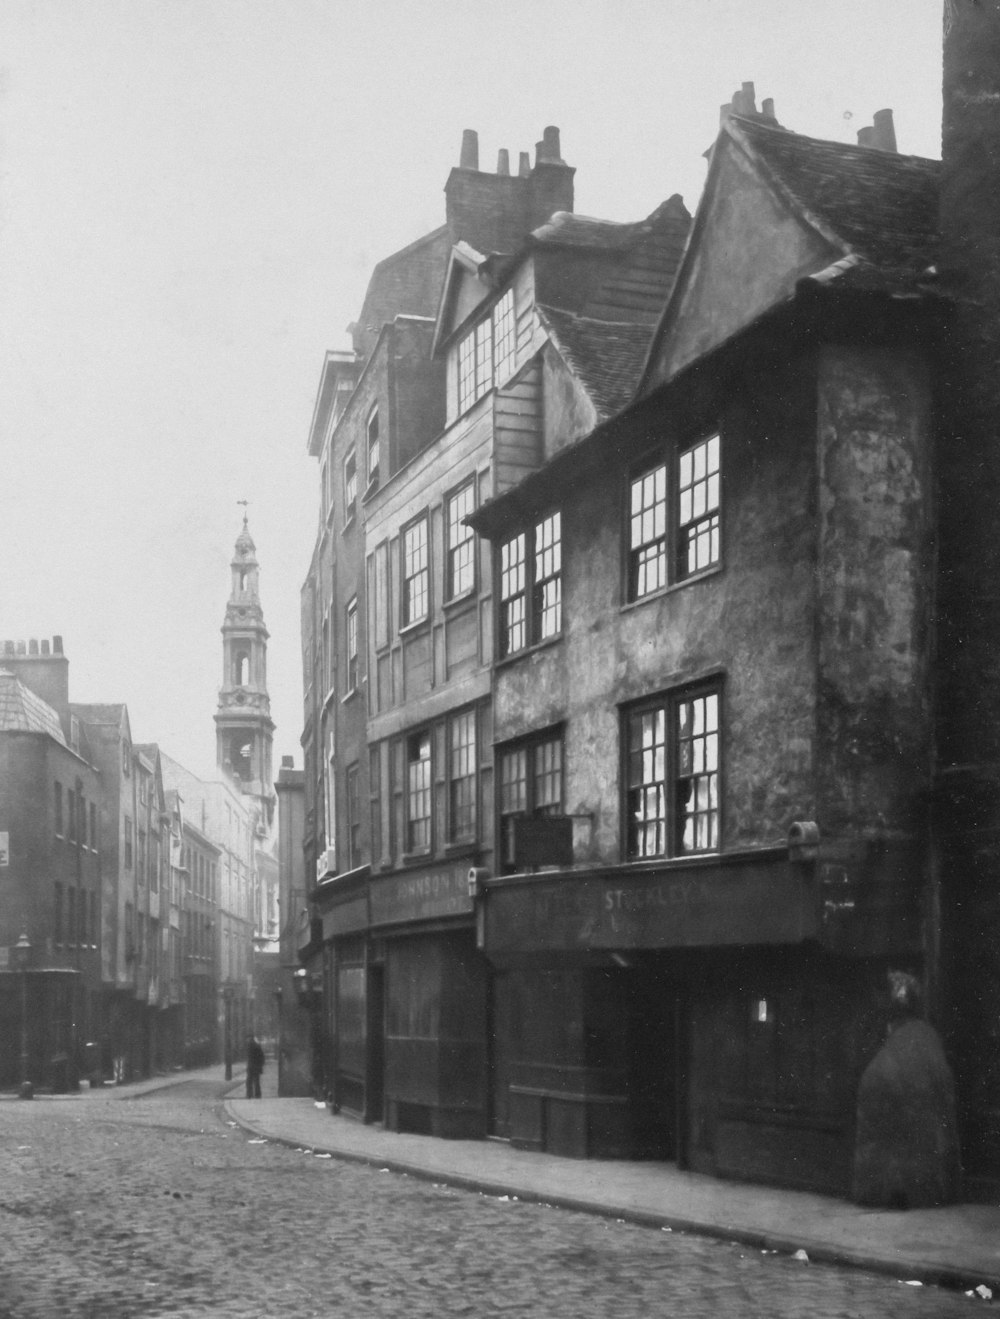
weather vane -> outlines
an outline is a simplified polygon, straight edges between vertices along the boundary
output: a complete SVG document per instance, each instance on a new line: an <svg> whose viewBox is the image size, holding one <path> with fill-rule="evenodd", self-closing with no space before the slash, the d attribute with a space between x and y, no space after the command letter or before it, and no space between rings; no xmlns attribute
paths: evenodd
<svg viewBox="0 0 1000 1319"><path fill-rule="evenodd" d="M248 518L247 509L250 501L244 499L236 501L238 505L243 507L244 511L244 526L247 525Z"/></svg>

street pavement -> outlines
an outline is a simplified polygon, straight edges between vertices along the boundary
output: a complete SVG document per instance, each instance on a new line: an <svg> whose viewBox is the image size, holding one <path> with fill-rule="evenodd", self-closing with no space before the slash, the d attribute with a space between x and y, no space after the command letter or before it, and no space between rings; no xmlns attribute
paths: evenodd
<svg viewBox="0 0 1000 1319"><path fill-rule="evenodd" d="M221 1068L30 1102L0 1103L0 1319L139 1319L159 1315L253 1319L259 1316L405 1316L584 1316L773 1319L950 1319L984 1303L964 1291L912 1285L917 1279L807 1261L774 1246L729 1241L721 1218L711 1235L688 1233L615 1203L623 1185L607 1166L525 1156L491 1143L474 1143L480 1164L464 1164L458 1155L473 1143L397 1137L331 1116L308 1100L275 1099L273 1064L265 1071L262 1101L228 1098ZM492 1150L522 1179L527 1165L536 1167L534 1188L481 1175ZM545 1181L552 1161L581 1175L575 1183ZM343 1132L368 1133L385 1154L349 1141ZM743 1188L716 1182L722 1205ZM558 1200L586 1202L589 1212L557 1207ZM298 1141L307 1130L325 1138Z"/></svg>

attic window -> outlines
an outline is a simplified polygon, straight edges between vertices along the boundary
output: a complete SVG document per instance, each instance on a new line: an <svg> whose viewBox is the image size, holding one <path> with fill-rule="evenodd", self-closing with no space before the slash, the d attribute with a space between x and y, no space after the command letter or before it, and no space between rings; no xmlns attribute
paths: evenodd
<svg viewBox="0 0 1000 1319"><path fill-rule="evenodd" d="M513 371L516 357L516 335L514 293L510 288L495 305L489 317L481 321L460 340L458 346L458 397L459 413L464 412L495 385L503 384Z"/></svg>

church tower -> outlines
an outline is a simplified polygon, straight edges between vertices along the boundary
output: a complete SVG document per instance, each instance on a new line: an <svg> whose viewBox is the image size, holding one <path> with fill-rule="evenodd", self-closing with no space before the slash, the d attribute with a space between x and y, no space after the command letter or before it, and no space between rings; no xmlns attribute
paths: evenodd
<svg viewBox="0 0 1000 1319"><path fill-rule="evenodd" d="M243 793L257 798L261 807L261 820L268 828L272 822L274 797L272 787L272 741L274 726L270 716L266 666L267 632L259 596L259 569L245 514L243 527L237 539L232 564L232 585L223 625L223 679L215 721L217 729L217 765L238 784Z"/></svg>

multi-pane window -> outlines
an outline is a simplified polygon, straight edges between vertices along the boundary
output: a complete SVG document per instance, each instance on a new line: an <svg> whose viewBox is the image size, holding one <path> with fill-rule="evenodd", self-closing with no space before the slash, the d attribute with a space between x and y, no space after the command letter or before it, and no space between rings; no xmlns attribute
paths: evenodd
<svg viewBox="0 0 1000 1319"><path fill-rule="evenodd" d="M355 451L351 450L345 458L344 467L344 513L345 523L350 521L355 516L357 501L357 468Z"/></svg>
<svg viewBox="0 0 1000 1319"><path fill-rule="evenodd" d="M347 837L348 850L347 867L351 871L361 864L360 778L358 765L354 764L348 768L346 775Z"/></svg>
<svg viewBox="0 0 1000 1319"><path fill-rule="evenodd" d="M476 819L476 710L469 710L453 717L450 723L449 740L449 830L452 842L475 836Z"/></svg>
<svg viewBox="0 0 1000 1319"><path fill-rule="evenodd" d="M403 532L403 579L402 602L404 626L417 622L427 615L429 607L429 578L428 523L425 515Z"/></svg>
<svg viewBox="0 0 1000 1319"><path fill-rule="evenodd" d="M346 606L345 621L346 657L347 669L346 673L348 693L356 690L358 675L358 634L357 599L353 598Z"/></svg>
<svg viewBox="0 0 1000 1319"><path fill-rule="evenodd" d="M513 290L508 290L495 306L489 316L481 321L460 340L458 347L458 394L459 412L463 412L487 392L496 384L503 384L513 371L516 359L516 328Z"/></svg>
<svg viewBox="0 0 1000 1319"><path fill-rule="evenodd" d="M521 533L501 545L499 643L501 656L509 655L525 647L558 635L561 629L561 515L557 511L538 522L529 533Z"/></svg>
<svg viewBox="0 0 1000 1319"><path fill-rule="evenodd" d="M629 516L630 535L629 540L629 596L635 600L667 584L667 526L666 465L661 464L631 481Z"/></svg>
<svg viewBox="0 0 1000 1319"><path fill-rule="evenodd" d="M61 783L55 780L54 785L54 832L61 837L63 830L63 792Z"/></svg>
<svg viewBox="0 0 1000 1319"><path fill-rule="evenodd" d="M501 853L503 864L508 869L514 865L513 834L515 817L529 815L552 815L560 813L562 805L562 741L559 735L518 744L501 752L499 767L499 802Z"/></svg>
<svg viewBox="0 0 1000 1319"><path fill-rule="evenodd" d="M374 407L369 415L367 425L367 477L369 486L375 483L379 480L380 449L380 423L378 407Z"/></svg>
<svg viewBox="0 0 1000 1319"><path fill-rule="evenodd" d="M429 850L431 843L431 740L429 731L424 731L409 738L407 744L407 851L413 853Z"/></svg>
<svg viewBox="0 0 1000 1319"><path fill-rule="evenodd" d="M495 378L497 384L503 384L513 371L516 357L516 333L513 290L509 289L495 306L493 313L494 355L495 359Z"/></svg>
<svg viewBox="0 0 1000 1319"><path fill-rule="evenodd" d="M628 598L634 600L716 565L721 559L720 519L720 438L716 434L680 451L672 465L662 462L631 479L629 495L629 529Z"/></svg>
<svg viewBox="0 0 1000 1319"><path fill-rule="evenodd" d="M140 829L137 832L137 853L136 866L137 878L139 883L145 883L146 877L146 832Z"/></svg>
<svg viewBox="0 0 1000 1319"><path fill-rule="evenodd" d="M67 918L66 939L67 943L72 944L76 943L77 937L76 889L68 885L67 890Z"/></svg>
<svg viewBox="0 0 1000 1319"><path fill-rule="evenodd" d="M54 942L60 945L63 941L63 886L61 882L55 881L54 887L53 934Z"/></svg>
<svg viewBox="0 0 1000 1319"><path fill-rule="evenodd" d="M475 580L475 533L463 520L475 510L475 485L471 481L454 494L447 502L447 540L446 583L447 599L454 599L472 590Z"/></svg>
<svg viewBox="0 0 1000 1319"><path fill-rule="evenodd" d="M720 557L720 533L719 518L720 496L720 467L719 436L715 435L680 453L678 465L678 551L677 572L679 577L684 577L717 563Z"/></svg>
<svg viewBox="0 0 1000 1319"><path fill-rule="evenodd" d="M92 801L89 806L90 834L90 845L92 850L96 851L98 846L97 828L96 805Z"/></svg>
<svg viewBox="0 0 1000 1319"><path fill-rule="evenodd" d="M133 863L133 824L131 819L127 814L124 818L124 864L126 869L132 869Z"/></svg>
<svg viewBox="0 0 1000 1319"><path fill-rule="evenodd" d="M627 854L631 860L713 851L719 847L720 697L716 689L657 699L633 710L627 714Z"/></svg>

